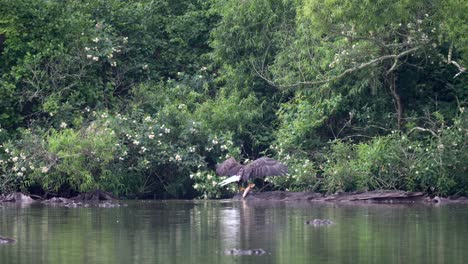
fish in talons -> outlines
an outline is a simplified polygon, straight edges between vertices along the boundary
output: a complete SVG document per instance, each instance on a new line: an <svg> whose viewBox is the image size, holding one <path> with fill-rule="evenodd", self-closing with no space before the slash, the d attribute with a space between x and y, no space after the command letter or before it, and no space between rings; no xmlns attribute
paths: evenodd
<svg viewBox="0 0 468 264"><path fill-rule="evenodd" d="M218 165L216 169L216 173L221 176L231 176L219 183L220 186L224 186L231 183L236 182L240 184L248 183L250 181L256 178L263 178L269 176L282 176L287 175L288 169L285 165L278 161L272 158L264 157L255 160L248 164L244 165L240 164L240 163L232 157L222 163ZM255 186L255 184L250 183L243 193L242 198L245 198L249 193Z"/></svg>

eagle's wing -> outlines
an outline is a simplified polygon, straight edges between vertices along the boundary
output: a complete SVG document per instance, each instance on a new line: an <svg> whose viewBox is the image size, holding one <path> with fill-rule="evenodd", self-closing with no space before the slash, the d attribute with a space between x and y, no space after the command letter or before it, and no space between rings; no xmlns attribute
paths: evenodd
<svg viewBox="0 0 468 264"><path fill-rule="evenodd" d="M243 180L248 180L248 178L264 177L269 176L280 176L288 174L288 169L285 165L274 159L266 157L263 157L256 160L245 166L242 177L243 177Z"/></svg>
<svg viewBox="0 0 468 264"><path fill-rule="evenodd" d="M221 176L230 176L237 175L239 171L243 166L232 157L231 157L216 167L216 173Z"/></svg>

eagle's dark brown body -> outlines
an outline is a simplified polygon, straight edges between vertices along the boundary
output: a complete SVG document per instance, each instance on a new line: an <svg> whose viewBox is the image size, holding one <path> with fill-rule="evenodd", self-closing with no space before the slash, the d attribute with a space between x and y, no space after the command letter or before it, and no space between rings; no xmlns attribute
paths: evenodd
<svg viewBox="0 0 468 264"><path fill-rule="evenodd" d="M278 161L272 158L264 157L258 159L246 165L241 164L231 157L222 163L218 165L216 171L218 175L223 176L240 176L239 182L246 182L250 179L257 178L262 178L268 176L278 176L285 175L289 172L286 166Z"/></svg>

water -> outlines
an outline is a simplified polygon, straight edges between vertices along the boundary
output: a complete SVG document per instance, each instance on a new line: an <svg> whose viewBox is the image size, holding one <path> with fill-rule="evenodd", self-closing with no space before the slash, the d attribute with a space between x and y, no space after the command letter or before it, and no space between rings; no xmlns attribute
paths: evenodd
<svg viewBox="0 0 468 264"><path fill-rule="evenodd" d="M129 203L129 207L115 208L57 208L39 205L20 207L8 205L0 208L0 235L17 238L17 242L12 245L0 245L0 263L185 263L289 263L468 263L468 205L439 207L416 205L351 205L304 203L249 203L225 201L139 201ZM268 253L261 256L225 256L224 251L231 248L246 249L263 249ZM316 218L326 218L335 221L333 226L315 227L303 223Z"/></svg>

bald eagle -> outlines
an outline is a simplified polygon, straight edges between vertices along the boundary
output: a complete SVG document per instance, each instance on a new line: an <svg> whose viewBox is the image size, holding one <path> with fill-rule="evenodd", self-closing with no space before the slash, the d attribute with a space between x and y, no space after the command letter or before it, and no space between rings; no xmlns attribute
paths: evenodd
<svg viewBox="0 0 468 264"><path fill-rule="evenodd" d="M257 178L263 178L269 176L282 176L288 174L288 168L283 164L273 158L263 157L255 160L246 165L242 165L235 159L232 157L222 163L218 165L216 169L216 173L221 176L232 176L219 183L220 186L224 186L230 183L234 182L245 183L252 179ZM256 185L250 183L249 186L244 193L243 197L245 197L250 190Z"/></svg>

